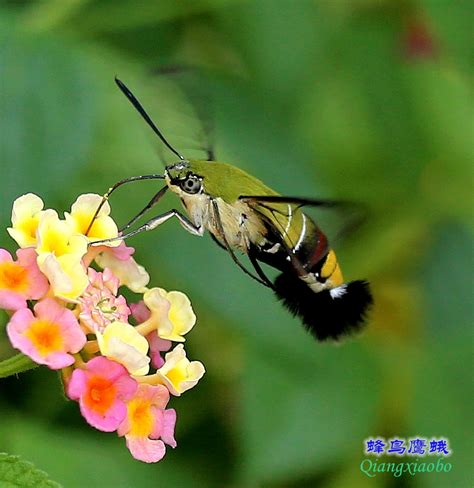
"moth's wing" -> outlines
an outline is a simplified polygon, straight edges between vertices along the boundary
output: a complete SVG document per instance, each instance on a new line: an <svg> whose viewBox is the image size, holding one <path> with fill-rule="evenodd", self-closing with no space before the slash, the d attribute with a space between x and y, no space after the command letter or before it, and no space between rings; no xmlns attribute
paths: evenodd
<svg viewBox="0 0 474 488"><path fill-rule="evenodd" d="M212 91L212 84L209 78L203 70L187 65L168 64L158 67L153 70L153 75L158 79L164 79L168 80L176 86L180 91L188 106L180 110L188 117L194 118L193 125L193 132L188 139L188 149L204 153L204 158L202 155L194 156L198 159L216 160L214 152L215 142L214 119L215 121L214 99Z"/></svg>
<svg viewBox="0 0 474 488"><path fill-rule="evenodd" d="M313 208L325 210L331 210L326 226L323 212L319 212L317 217L313 220L329 235L331 242L343 240L354 232L367 220L368 210L363 204L342 200L319 199L274 195L243 195L238 198L245 201L248 205L270 218L274 218L279 215L279 229L285 229L289 218L290 212L294 217L301 219L301 209L305 208ZM290 241L291 243L298 237L292 234ZM313 217L312 213L308 212L309 216ZM328 229L328 225L333 228Z"/></svg>
<svg viewBox="0 0 474 488"><path fill-rule="evenodd" d="M324 207L339 207L353 205L353 204L345 201L335 200L316 199L297 197L293 197L277 195L263 195L259 196L253 195L241 195L238 199L250 202L261 203L290 204L301 207L305 206Z"/></svg>
<svg viewBox="0 0 474 488"><path fill-rule="evenodd" d="M239 200L244 201L249 207L260 215L266 223L271 235L269 239L273 242L278 242L282 243L289 249L294 248L297 244L299 236L298 230L301 225L301 212L299 209L299 204L289 200L275 200L275 196L240 196ZM281 238L284 242L279 242Z"/></svg>

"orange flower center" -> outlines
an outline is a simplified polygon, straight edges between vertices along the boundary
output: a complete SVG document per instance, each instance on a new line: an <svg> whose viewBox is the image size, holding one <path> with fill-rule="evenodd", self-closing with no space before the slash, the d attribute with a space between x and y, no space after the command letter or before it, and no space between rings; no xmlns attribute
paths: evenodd
<svg viewBox="0 0 474 488"><path fill-rule="evenodd" d="M41 356L46 356L52 353L62 351L63 349L63 341L59 325L45 320L38 319L33 322L25 333L25 335L33 344Z"/></svg>
<svg viewBox="0 0 474 488"><path fill-rule="evenodd" d="M102 415L104 415L109 410L116 398L116 388L110 380L106 378L98 376L93 376L88 379L88 389L84 399L87 407Z"/></svg>
<svg viewBox="0 0 474 488"><path fill-rule="evenodd" d="M9 262L8 261L0 264L0 288L10 290L10 291L21 292L25 291L27 289L29 284L28 279L28 271L17 263Z"/></svg>
<svg viewBox="0 0 474 488"><path fill-rule="evenodd" d="M142 398L136 398L128 403L128 418L131 426L128 434L141 437L148 437L151 433L153 429L154 419L151 408L151 402Z"/></svg>

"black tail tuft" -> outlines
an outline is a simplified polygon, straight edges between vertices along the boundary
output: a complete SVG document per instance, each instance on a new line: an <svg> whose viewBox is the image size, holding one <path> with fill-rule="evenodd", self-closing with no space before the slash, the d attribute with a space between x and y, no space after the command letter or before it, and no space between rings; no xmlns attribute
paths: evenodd
<svg viewBox="0 0 474 488"><path fill-rule="evenodd" d="M330 340L335 340L358 331L363 327L366 313L373 301L368 282L359 280L347 283L333 289L315 292L304 282L295 275L288 273L283 273L277 277L274 284L276 295L291 312L301 318L304 325L311 334L319 341Z"/></svg>

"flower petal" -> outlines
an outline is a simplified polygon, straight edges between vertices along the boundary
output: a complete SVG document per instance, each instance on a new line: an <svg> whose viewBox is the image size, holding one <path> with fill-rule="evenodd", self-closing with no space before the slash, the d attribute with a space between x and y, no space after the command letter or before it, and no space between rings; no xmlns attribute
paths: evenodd
<svg viewBox="0 0 474 488"><path fill-rule="evenodd" d="M117 429L126 416L127 409L125 402L132 398L138 386L136 381L130 377L126 369L122 365L101 356L90 359L83 369L75 369L67 386L67 395L74 400L79 400L81 412L89 424L100 430L110 432Z"/></svg>
<svg viewBox="0 0 474 488"><path fill-rule="evenodd" d="M99 195L90 193L81 195L77 198L76 202L72 205L70 213L65 213L65 218L78 234L86 235L87 231L87 238L91 241L113 238L118 237L118 229L113 219L109 217L110 211L110 207L107 201L103 202L103 197ZM106 245L114 247L120 246L121 241L117 240ZM102 206L97 216L94 214L102 203ZM96 216L91 226L90 225L94 216Z"/></svg>
<svg viewBox="0 0 474 488"><path fill-rule="evenodd" d="M31 248L17 249L17 262L13 261L12 257L6 250L0 249L0 307L9 310L17 310L26 306L26 300L32 299L37 300L43 297L48 290L49 286L47 279L40 271L36 262L36 251Z"/></svg>
<svg viewBox="0 0 474 488"><path fill-rule="evenodd" d="M173 409L168 409L163 411L163 421L162 426L161 439L167 444L173 448L175 448L177 444L174 435L176 420L176 411Z"/></svg>
<svg viewBox="0 0 474 488"><path fill-rule="evenodd" d="M166 450L164 443L160 440L154 440L147 438L126 435L126 445L133 457L138 460L148 463L152 463L160 461L164 457Z"/></svg>
<svg viewBox="0 0 474 488"><path fill-rule="evenodd" d="M165 363L156 373L163 383L174 396L179 396L184 392L196 385L205 373L205 369L202 363L198 361L194 361L190 362L186 357L183 345L179 344L170 352L165 355Z"/></svg>
<svg viewBox="0 0 474 488"><path fill-rule="evenodd" d="M81 261L80 256L72 254L68 255L64 255L57 258L53 253L45 254L38 257L38 264L40 269L49 279L53 293L57 297L61 298L68 301L76 302L78 297L82 294L87 287L89 282L85 268Z"/></svg>
<svg viewBox="0 0 474 488"><path fill-rule="evenodd" d="M34 314L29 309L25 308L15 312L7 326L7 332L12 345L38 363L46 365L52 369L61 369L74 363L74 357L69 353L75 353L82 349L86 341L86 336L82 331L73 312L59 305L54 299L46 298L34 306Z"/></svg>
<svg viewBox="0 0 474 488"><path fill-rule="evenodd" d="M150 321L154 322L159 336L163 339L179 342L185 342L184 334L191 330L196 321L196 317L192 309L190 301L185 294L177 291L166 292L164 289L155 287L145 292L144 297L144 301L151 313Z"/></svg>
<svg viewBox="0 0 474 488"><path fill-rule="evenodd" d="M138 375L144 375L148 373L150 359L147 355L149 346L147 340L141 335L137 331L134 327L127 323L115 321L106 326L104 333L97 332L97 339L102 354L120 363L126 367L131 374Z"/></svg>
<svg viewBox="0 0 474 488"><path fill-rule="evenodd" d="M41 216L44 205L43 201L36 194L28 193L16 199L13 205L12 216L12 227L7 229L7 230L10 235L18 244L22 248L33 246L35 246L37 241L36 234L38 226L39 220Z"/></svg>
<svg viewBox="0 0 474 488"><path fill-rule="evenodd" d="M122 260L116 257L113 253L106 250L97 256L95 260L100 267L105 268L109 268L113 273L120 280L120 284L126 286L131 290L138 293L143 293L145 290L150 278L148 274L144 268L136 263L136 261L131 257L126 260Z"/></svg>

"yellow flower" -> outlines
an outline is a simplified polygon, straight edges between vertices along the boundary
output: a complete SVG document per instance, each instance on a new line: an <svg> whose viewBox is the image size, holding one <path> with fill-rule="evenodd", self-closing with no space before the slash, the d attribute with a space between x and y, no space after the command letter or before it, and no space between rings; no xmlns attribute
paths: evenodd
<svg viewBox="0 0 474 488"><path fill-rule="evenodd" d="M52 291L55 296L62 299L73 302L82 294L87 287L89 283L88 277L84 266L79 255L67 254L57 258L51 253L38 256L38 265L40 269L50 282Z"/></svg>
<svg viewBox="0 0 474 488"><path fill-rule="evenodd" d="M120 259L114 255L114 250L108 250L99 254L95 259L96 263L103 269L107 268L111 270L114 275L119 279L121 286L126 286L135 293L142 293L147 290L146 286L150 279L149 275L143 266L137 264L135 260L131 257L125 260Z"/></svg>
<svg viewBox="0 0 474 488"><path fill-rule="evenodd" d="M166 292L163 288L153 288L144 293L144 302L151 312L150 318L146 321L149 325L153 324L160 338L177 342L185 342L184 335L192 329L196 321L196 317L191 306L191 302L184 293L177 291Z"/></svg>
<svg viewBox="0 0 474 488"><path fill-rule="evenodd" d="M84 266L81 261L87 250L87 240L84 236L77 234L73 228L65 221L60 220L55 210L47 210L42 213L37 230L38 242L36 250L38 254L37 262L40 269L48 278L55 296L68 300L73 301L84 291L88 284L88 277Z"/></svg>
<svg viewBox="0 0 474 488"><path fill-rule="evenodd" d="M44 203L36 194L28 193L16 199L13 205L12 215L11 219L12 223L12 227L7 229L8 233L18 244L22 248L35 246L37 241L36 234L39 220L43 212Z"/></svg>
<svg viewBox="0 0 474 488"><path fill-rule="evenodd" d="M37 231L38 237L38 244L36 250L39 256L43 254L53 254L58 257L68 254L74 254L82 257L87 251L87 239L83 236L77 233L73 227L68 222L59 219L58 214L52 208L44 211L39 222Z"/></svg>
<svg viewBox="0 0 474 488"><path fill-rule="evenodd" d="M205 374L205 369L202 363L198 361L189 361L186 357L183 344L179 344L170 352L165 355L165 364L158 370L156 374L173 395L180 396L182 393L195 386L199 380Z"/></svg>
<svg viewBox="0 0 474 488"><path fill-rule="evenodd" d="M147 375L149 369L149 365L150 359L147 355L149 346L147 340L141 335L136 330L132 325L124 322L114 321L105 328L104 333L96 332L99 347L102 354L107 357L125 366L130 373L137 376Z"/></svg>
<svg viewBox="0 0 474 488"><path fill-rule="evenodd" d="M69 225L73 228L75 232L80 234L85 235L94 215L102 200L102 196L95 194L84 194L79 196L74 204L72 205L70 213L65 212L65 218ZM105 202L95 219L86 237L91 241L113 238L118 237L118 230L116 224L110 216L110 207L108 202ZM121 242L119 239L106 244L107 246L114 247L119 246Z"/></svg>

